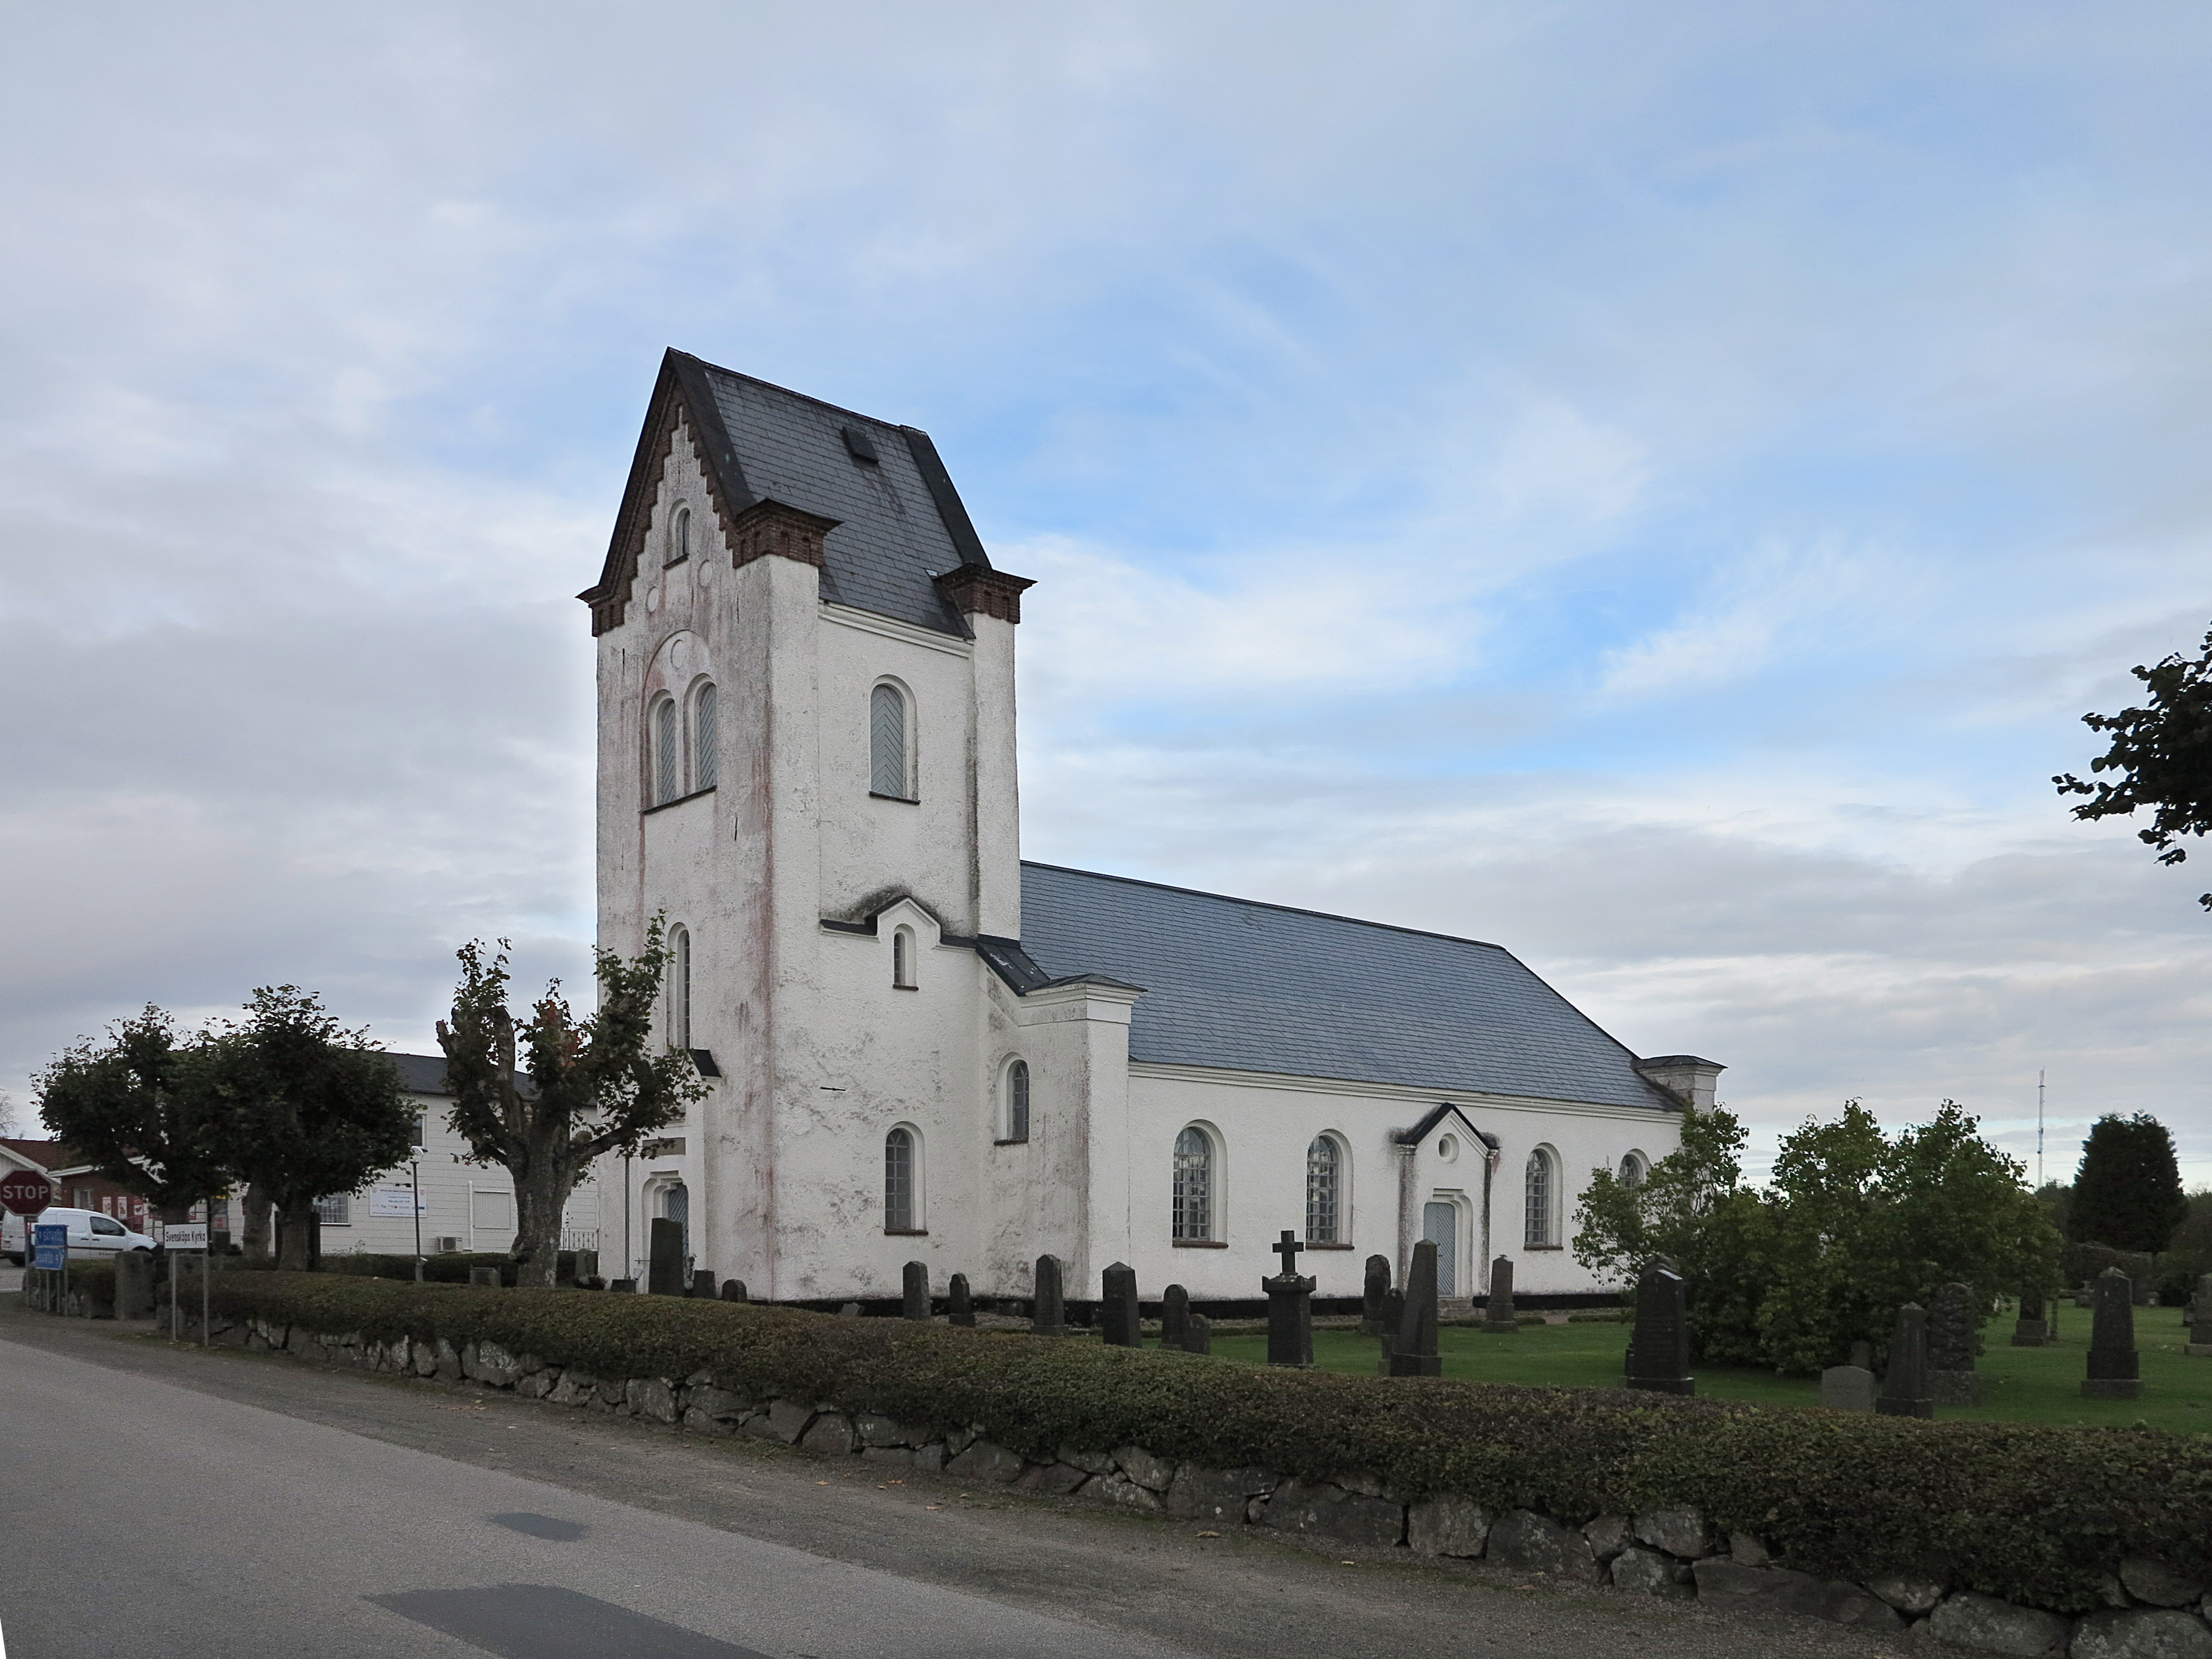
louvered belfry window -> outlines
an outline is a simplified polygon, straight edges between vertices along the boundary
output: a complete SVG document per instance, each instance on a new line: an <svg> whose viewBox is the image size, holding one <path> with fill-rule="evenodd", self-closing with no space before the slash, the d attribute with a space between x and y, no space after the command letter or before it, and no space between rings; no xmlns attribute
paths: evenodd
<svg viewBox="0 0 2212 1659"><path fill-rule="evenodd" d="M902 799L909 798L907 757L907 708L905 697L896 685L878 684L872 692L871 711L871 790L873 793Z"/></svg>
<svg viewBox="0 0 2212 1659"><path fill-rule="evenodd" d="M683 759L678 709L672 700L665 698L655 706L653 719L653 797L655 805L676 799L683 792Z"/></svg>
<svg viewBox="0 0 2212 1659"><path fill-rule="evenodd" d="M1206 1241L1212 1239L1212 1176L1213 1151L1212 1140L1202 1130L1190 1127L1179 1133L1174 1150L1172 1238L1178 1240Z"/></svg>
<svg viewBox="0 0 2212 1659"><path fill-rule="evenodd" d="M914 1182L915 1138L909 1130L899 1127L890 1131L885 1140L884 1228L889 1232L906 1232L915 1231Z"/></svg>
<svg viewBox="0 0 2212 1659"><path fill-rule="evenodd" d="M702 790L715 787L718 775L718 694L716 687L711 682L700 687L694 700L694 789Z"/></svg>
<svg viewBox="0 0 2212 1659"><path fill-rule="evenodd" d="M1340 1187L1340 1151L1334 1140L1326 1134L1314 1139L1308 1150L1305 1240L1311 1243L1339 1243Z"/></svg>

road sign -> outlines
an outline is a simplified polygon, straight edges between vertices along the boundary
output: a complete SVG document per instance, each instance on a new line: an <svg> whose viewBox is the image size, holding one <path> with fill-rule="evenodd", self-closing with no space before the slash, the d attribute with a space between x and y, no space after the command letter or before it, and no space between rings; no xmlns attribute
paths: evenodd
<svg viewBox="0 0 2212 1659"><path fill-rule="evenodd" d="M33 1226L34 1260L32 1266L45 1271L58 1271L65 1268L67 1259L67 1228L65 1224L41 1224Z"/></svg>
<svg viewBox="0 0 2212 1659"><path fill-rule="evenodd" d="M170 1224L164 1226L162 1242L170 1250L206 1250L209 1247L210 1228L205 1224Z"/></svg>
<svg viewBox="0 0 2212 1659"><path fill-rule="evenodd" d="M52 1204L54 1189L52 1182L45 1176L32 1171L17 1170L0 1178L0 1205L13 1213L27 1216L38 1213Z"/></svg>

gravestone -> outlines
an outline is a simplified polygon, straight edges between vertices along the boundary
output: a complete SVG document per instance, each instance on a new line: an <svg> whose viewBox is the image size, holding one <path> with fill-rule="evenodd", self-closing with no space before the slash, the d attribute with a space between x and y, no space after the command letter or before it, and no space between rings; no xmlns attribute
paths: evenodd
<svg viewBox="0 0 2212 1659"><path fill-rule="evenodd" d="M1126 1264L1117 1262L1108 1267L1103 1273L1102 1322L1105 1345L1133 1348L1141 1347L1139 1299L1135 1271Z"/></svg>
<svg viewBox="0 0 2212 1659"><path fill-rule="evenodd" d="M1211 1321L1203 1314L1191 1313L1182 1343L1183 1352L1202 1355L1210 1354Z"/></svg>
<svg viewBox="0 0 2212 1659"><path fill-rule="evenodd" d="M1510 1257L1500 1255L1492 1264L1489 1290L1485 1310L1484 1329L1492 1331L1517 1330L1513 1297L1514 1269Z"/></svg>
<svg viewBox="0 0 2212 1659"><path fill-rule="evenodd" d="M969 1282L964 1273L955 1273L951 1276L948 1290L948 1322L954 1326L973 1328L976 1322Z"/></svg>
<svg viewBox="0 0 2212 1659"><path fill-rule="evenodd" d="M574 1281L580 1284L599 1276L599 1250L592 1249L579 1250L574 1253L572 1276Z"/></svg>
<svg viewBox="0 0 2212 1659"><path fill-rule="evenodd" d="M1830 1409L1855 1412L1872 1412L1876 1407L1876 1380L1871 1370L1856 1364L1826 1368L1820 1374L1820 1405Z"/></svg>
<svg viewBox="0 0 2212 1659"><path fill-rule="evenodd" d="M932 1316L927 1264L918 1261L908 1261L903 1267L902 1316L908 1321L927 1322Z"/></svg>
<svg viewBox="0 0 2212 1659"><path fill-rule="evenodd" d="M1440 1376L1441 1361L1437 1350L1437 1254L1435 1242L1424 1239L1414 1246L1404 1293L1404 1308L1398 1334L1389 1357L1389 1375L1395 1376Z"/></svg>
<svg viewBox="0 0 2212 1659"><path fill-rule="evenodd" d="M114 1316L118 1321L151 1319L155 1314L154 1264L150 1251L132 1250L119 1253L115 1255Z"/></svg>
<svg viewBox="0 0 2212 1659"><path fill-rule="evenodd" d="M1163 1293L1161 1346L1181 1351L1185 1348L1190 1316L1188 1294L1186 1288L1178 1284L1170 1284Z"/></svg>
<svg viewBox="0 0 2212 1659"><path fill-rule="evenodd" d="M650 1294L679 1296L684 1291L683 1258L683 1225L677 1221L665 1217L650 1219L647 1290Z"/></svg>
<svg viewBox="0 0 2212 1659"><path fill-rule="evenodd" d="M2193 1297L2185 1308L2185 1321L2188 1328L2187 1354L2197 1357L2212 1357L2212 1273L2207 1273L2197 1279Z"/></svg>
<svg viewBox="0 0 2212 1659"><path fill-rule="evenodd" d="M607 1288L611 1291L616 1292L635 1293L639 1290L638 1281L633 1278L618 1278L609 1282Z"/></svg>
<svg viewBox="0 0 2212 1659"><path fill-rule="evenodd" d="M1376 1253L1366 1259L1362 1304L1362 1331L1366 1335L1379 1336L1386 1334L1383 1321L1383 1303L1390 1290L1391 1264L1388 1257Z"/></svg>
<svg viewBox="0 0 2212 1659"><path fill-rule="evenodd" d="M2092 1340L2087 1359L2087 1374L2080 1390L2086 1398L2138 1399L2142 1395L2139 1357L2135 1340L2133 1321L2133 1288L2130 1279L2116 1267L2108 1267L2094 1281L2094 1309Z"/></svg>
<svg viewBox="0 0 2212 1659"><path fill-rule="evenodd" d="M1390 1361L1404 1318L1405 1297L1402 1289L1394 1288L1386 1291L1382 1300L1380 1346L1377 1375L1388 1376L1392 1374Z"/></svg>
<svg viewBox="0 0 2212 1659"><path fill-rule="evenodd" d="M1933 1401L1929 1394L1926 1314L1918 1305L1909 1304L1900 1309L1896 1331L1893 1339L1883 1390L1875 1407L1879 1414L1932 1419Z"/></svg>
<svg viewBox="0 0 2212 1659"><path fill-rule="evenodd" d="M1685 1281L1668 1260L1659 1256L1645 1266L1638 1278L1636 1319L1626 1360L1626 1382L1628 1389L1688 1395L1695 1394L1695 1383L1688 1370L1689 1352Z"/></svg>
<svg viewBox="0 0 2212 1659"><path fill-rule="evenodd" d="M1939 1286L1928 1316L1929 1394L1933 1403L1948 1406L1974 1406L1981 1403L1981 1380L1974 1368L1978 1346L1978 1311L1973 1290L1963 1283L1953 1282Z"/></svg>
<svg viewBox="0 0 2212 1659"><path fill-rule="evenodd" d="M720 1290L720 1299L726 1302L744 1303L749 1301L747 1288L743 1280L733 1279L723 1281Z"/></svg>
<svg viewBox="0 0 2212 1659"><path fill-rule="evenodd" d="M1310 1368L1313 1364L1310 1299L1316 1279L1296 1273L1296 1258L1304 1247L1291 1231L1285 1230L1271 1249L1282 1259L1281 1273L1263 1279L1262 1287L1268 1297L1267 1358L1270 1366Z"/></svg>
<svg viewBox="0 0 2212 1659"><path fill-rule="evenodd" d="M500 1285L500 1274L497 1267L472 1267L468 1269L468 1282L472 1286L497 1288Z"/></svg>
<svg viewBox="0 0 2212 1659"><path fill-rule="evenodd" d="M1035 1334L1058 1336L1066 1334L1062 1267L1056 1256L1043 1255L1036 1259L1031 1328Z"/></svg>
<svg viewBox="0 0 2212 1659"><path fill-rule="evenodd" d="M714 1299L718 1291L712 1270L696 1269L693 1273L690 1296L698 1299Z"/></svg>
<svg viewBox="0 0 2212 1659"><path fill-rule="evenodd" d="M2011 1345L2017 1346L2039 1346L2045 1345L2049 1334L2049 1327L2045 1314L2045 1293L2041 1288L2031 1287L2021 1291Z"/></svg>

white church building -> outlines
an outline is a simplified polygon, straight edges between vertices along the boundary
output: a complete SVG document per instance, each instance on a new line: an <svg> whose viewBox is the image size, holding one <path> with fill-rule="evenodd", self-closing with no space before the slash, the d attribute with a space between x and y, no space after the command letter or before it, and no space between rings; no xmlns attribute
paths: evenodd
<svg viewBox="0 0 2212 1659"><path fill-rule="evenodd" d="M1500 946L1020 859L1014 653L1027 580L994 568L930 438L671 351L658 379L600 580L586 592L598 649L599 941L632 955L657 913L672 929L666 1041L696 1053L710 1092L628 1169L627 1212L682 1218L693 1263L775 1300L891 1296L908 1260L927 1262L934 1287L963 1271L979 1296L1027 1294L1038 1254L1062 1258L1069 1297L1096 1297L1103 1268L1126 1261L1148 1300L1175 1281L1200 1298L1258 1298L1285 1230L1300 1237L1321 1297L1357 1296L1367 1255L1384 1254L1401 1276L1415 1240L1437 1240L1447 1294L1476 1291L1485 1261L1513 1256L1521 1291L1561 1296L1599 1289L1568 1250L1577 1195L1597 1167L1637 1173L1677 1146L1680 1112L1711 1103L1718 1066L1688 1054L1639 1060ZM601 1170L611 1216L624 1177ZM602 1229L608 1273L621 1246Z"/></svg>

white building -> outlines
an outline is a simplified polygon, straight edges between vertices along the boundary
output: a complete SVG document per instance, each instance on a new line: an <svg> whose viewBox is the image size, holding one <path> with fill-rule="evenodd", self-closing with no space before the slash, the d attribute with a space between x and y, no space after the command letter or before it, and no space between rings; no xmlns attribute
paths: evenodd
<svg viewBox="0 0 2212 1659"><path fill-rule="evenodd" d="M1683 1107L1710 1103L1718 1066L1688 1055L1639 1061L1501 947L1019 860L1014 644L1026 580L994 569L928 438L670 352L655 389L600 582L586 592L599 648L599 880L601 944L634 954L656 912L676 930L665 1035L714 1074L709 1096L632 1173L635 1213L683 1212L695 1261L774 1299L894 1294L906 1260L968 1274L978 1295L1026 1293L1037 1254L1063 1258L1070 1297L1096 1296L1102 1268L1127 1261L1147 1297L1177 1281L1199 1297L1256 1298L1285 1229L1304 1238L1321 1296L1356 1296L1370 1252L1403 1266L1417 1238L1437 1239L1450 1291L1467 1295L1491 1254L1513 1255L1522 1291L1560 1295L1596 1288L1565 1249L1576 1194L1593 1168L1639 1167L1675 1148Z"/></svg>

